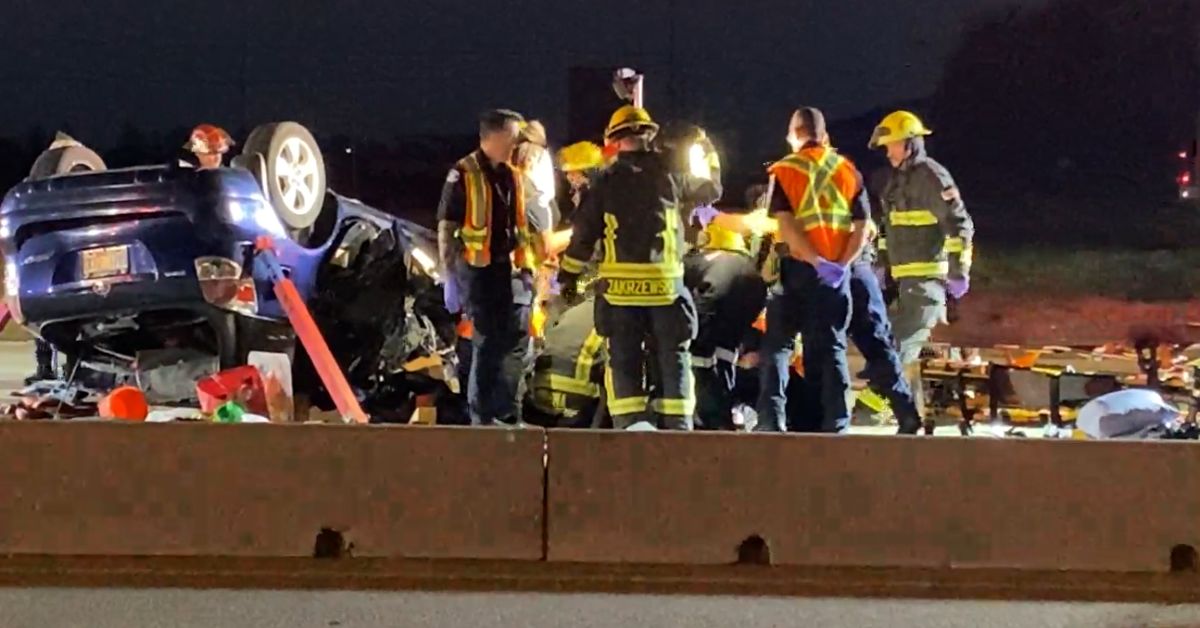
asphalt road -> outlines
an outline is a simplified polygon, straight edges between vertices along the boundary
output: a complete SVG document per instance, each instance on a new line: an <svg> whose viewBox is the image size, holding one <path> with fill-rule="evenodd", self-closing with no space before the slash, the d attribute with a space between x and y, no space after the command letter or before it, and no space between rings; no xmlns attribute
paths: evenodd
<svg viewBox="0 0 1200 628"><path fill-rule="evenodd" d="M24 378L33 372L35 366L34 353L34 344L29 341L0 341L0 396L6 396L22 387Z"/></svg>
<svg viewBox="0 0 1200 628"><path fill-rule="evenodd" d="M802 626L870 628L1008 627L1033 628L1177 628L1200 625L1200 606L1064 603L1020 603L998 602L611 595L596 594L386 593L319 591L252 591L0 589L0 607L5 628L213 628L391 628L441 626L481 628L505 626L571 628L630 627L715 627Z"/></svg>

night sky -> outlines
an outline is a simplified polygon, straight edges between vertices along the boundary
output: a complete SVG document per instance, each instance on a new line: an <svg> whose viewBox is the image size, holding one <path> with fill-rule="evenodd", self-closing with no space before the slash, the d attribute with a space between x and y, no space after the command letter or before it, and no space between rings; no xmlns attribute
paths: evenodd
<svg viewBox="0 0 1200 628"><path fill-rule="evenodd" d="M489 106L508 106L547 121L552 139L565 125L567 66L630 64L648 73L647 105L663 104L672 67L680 110L709 127L755 145L778 140L791 108L799 103L820 105L835 119L931 92L968 15L993 6L1039 4L1038 0L820 0L586 2L566 0L518 0L492 3L385 0L220 0L184 1L5 0L0 21L0 77L5 87L0 112L0 135L19 136L36 123L49 130L68 123L84 141L110 143L126 121L152 132L207 120L233 128L274 119L296 119L324 133L385 139L400 133L470 133L477 112Z"/></svg>

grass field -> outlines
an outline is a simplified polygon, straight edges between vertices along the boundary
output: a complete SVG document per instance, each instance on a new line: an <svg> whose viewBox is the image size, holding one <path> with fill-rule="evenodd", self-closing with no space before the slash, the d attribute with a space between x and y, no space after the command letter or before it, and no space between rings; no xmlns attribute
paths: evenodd
<svg viewBox="0 0 1200 628"><path fill-rule="evenodd" d="M1073 297L1090 296L1143 301L1188 300L1200 295L1200 247L1171 250L1093 250L1050 246L1030 247L990 251L985 248L977 249L971 289L977 293Z"/></svg>
<svg viewBox="0 0 1200 628"><path fill-rule="evenodd" d="M972 279L972 292L1027 296L1066 297L1092 296L1142 301L1189 300L1200 293L1200 207L1132 195L1094 194L1087 198L1066 194L1053 195L1025 193L1013 189L1000 200L974 199L968 202L976 227L975 267Z"/></svg>

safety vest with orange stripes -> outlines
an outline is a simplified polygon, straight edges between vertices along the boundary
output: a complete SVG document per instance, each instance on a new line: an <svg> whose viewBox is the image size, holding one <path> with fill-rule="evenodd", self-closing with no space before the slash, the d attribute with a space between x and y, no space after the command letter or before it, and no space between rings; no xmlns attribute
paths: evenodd
<svg viewBox="0 0 1200 628"><path fill-rule="evenodd" d="M493 193L476 155L472 153L458 162L457 167L462 172L466 202L464 223L459 231L464 247L464 257L469 266L486 267L492 263L490 247L493 206ZM526 216L522 174L517 168L511 168L513 179L513 206L515 218L513 261L516 268L533 269L536 263L533 254Z"/></svg>
<svg viewBox="0 0 1200 628"><path fill-rule="evenodd" d="M829 147L810 145L782 159L771 166L769 170L786 196L798 220L817 253L826 259L835 260L842 258L848 244L853 220L850 205L860 192L861 180L853 163Z"/></svg>

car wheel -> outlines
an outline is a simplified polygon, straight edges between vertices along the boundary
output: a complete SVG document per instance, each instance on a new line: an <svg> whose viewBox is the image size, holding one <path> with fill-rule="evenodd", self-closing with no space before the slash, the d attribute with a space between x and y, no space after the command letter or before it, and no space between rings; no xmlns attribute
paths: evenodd
<svg viewBox="0 0 1200 628"><path fill-rule="evenodd" d="M67 146L63 147L52 148L42 152L35 161L30 171L29 179L39 179L79 172L101 171L106 169L106 165L100 156L94 151L84 146Z"/></svg>
<svg viewBox="0 0 1200 628"><path fill-rule="evenodd" d="M243 154L261 156L263 167L252 169L266 193L268 201L282 222L295 232L310 228L317 220L325 201L326 189L326 172L322 154L312 134L302 125L292 122L282 122L256 127L247 140Z"/></svg>

